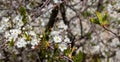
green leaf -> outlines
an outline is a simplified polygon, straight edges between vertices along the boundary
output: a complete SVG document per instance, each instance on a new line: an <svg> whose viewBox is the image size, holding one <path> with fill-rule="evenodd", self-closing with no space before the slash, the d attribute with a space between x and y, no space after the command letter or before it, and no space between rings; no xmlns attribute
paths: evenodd
<svg viewBox="0 0 120 62"><path fill-rule="evenodd" d="M91 15L92 14L88 11L84 11L83 13L82 11L82 15L85 17L87 17Z"/></svg>
<svg viewBox="0 0 120 62"><path fill-rule="evenodd" d="M96 24L100 24L100 23L97 19L93 18L90 19L91 22Z"/></svg>
<svg viewBox="0 0 120 62"><path fill-rule="evenodd" d="M100 24L102 26L108 25L109 23L107 20L108 14L106 12L105 14L102 18L102 14L100 12L96 12L97 17Z"/></svg>
<svg viewBox="0 0 120 62"><path fill-rule="evenodd" d="M105 13L103 18L103 22L105 19L106 21L108 17L108 13Z"/></svg>
<svg viewBox="0 0 120 62"><path fill-rule="evenodd" d="M24 35L27 41L30 41L31 39L31 37L26 33L24 33Z"/></svg>
<svg viewBox="0 0 120 62"><path fill-rule="evenodd" d="M105 13L103 18L102 23L104 25L108 25L110 23L107 21L108 15L108 13Z"/></svg>
<svg viewBox="0 0 120 62"><path fill-rule="evenodd" d="M15 46L14 45L14 39L13 39L7 44L11 47Z"/></svg>
<svg viewBox="0 0 120 62"><path fill-rule="evenodd" d="M25 8L26 7L21 6L19 9L20 14L23 16L22 20L24 24L27 23L27 12Z"/></svg>
<svg viewBox="0 0 120 62"><path fill-rule="evenodd" d="M74 62L82 62L83 58L83 54L84 53L80 52L75 56L73 58Z"/></svg>
<svg viewBox="0 0 120 62"><path fill-rule="evenodd" d="M20 14L24 16L26 16L26 11L25 7L21 6L19 9Z"/></svg>
<svg viewBox="0 0 120 62"><path fill-rule="evenodd" d="M66 49L64 52L65 55L67 56L72 52L71 49Z"/></svg>
<svg viewBox="0 0 120 62"><path fill-rule="evenodd" d="M22 20L25 25L27 22L27 18L25 17L24 16Z"/></svg>
<svg viewBox="0 0 120 62"><path fill-rule="evenodd" d="M118 24L120 24L120 20L118 20Z"/></svg>
<svg viewBox="0 0 120 62"><path fill-rule="evenodd" d="M88 39L91 39L91 32L90 34L89 32L85 34Z"/></svg>
<svg viewBox="0 0 120 62"><path fill-rule="evenodd" d="M108 25L110 23L106 20L104 20L101 25Z"/></svg>
<svg viewBox="0 0 120 62"><path fill-rule="evenodd" d="M97 62L101 62L100 58L97 58Z"/></svg>
<svg viewBox="0 0 120 62"><path fill-rule="evenodd" d="M101 25L103 19L102 14L100 12L96 12L96 14Z"/></svg>

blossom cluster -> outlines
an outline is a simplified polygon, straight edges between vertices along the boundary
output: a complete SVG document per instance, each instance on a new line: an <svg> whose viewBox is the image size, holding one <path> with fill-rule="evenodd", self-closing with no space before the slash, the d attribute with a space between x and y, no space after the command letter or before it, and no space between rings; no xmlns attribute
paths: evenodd
<svg viewBox="0 0 120 62"><path fill-rule="evenodd" d="M16 15L13 19L14 20L10 20L10 17L2 17L2 19L0 23L1 23L0 29L1 33L5 33L4 37L6 38L6 42L8 42L8 43L13 41L15 46L17 46L19 48L26 47L28 43L29 44L31 45L31 48L34 48L37 44L38 46L38 44L40 41L40 39L39 39L37 34L32 30L30 30L26 31L26 29L30 28L30 26L26 27L25 25L23 28L24 22L22 20L23 17L19 14L20 15Z"/></svg>
<svg viewBox="0 0 120 62"><path fill-rule="evenodd" d="M10 43L12 42L14 43L14 47L15 46L18 48L24 48L28 46L26 45L31 45L31 48L34 49L35 49L35 45L36 47L41 41L41 36L43 36L45 24L47 22L43 21L43 19L38 17L38 18L35 19L35 22L31 22L31 19L29 15L27 15L27 23L24 23L23 19L22 21L23 17L21 14L17 14L19 15L14 16L12 20L11 21L11 17L2 17L1 24L0 22L1 26L0 27L1 33L2 33L6 34L4 36L6 40L6 42ZM67 49L69 43L70 44L71 42L68 36L67 37L67 32L68 26L64 24L65 23L61 20L62 21L57 24L57 29L59 30L57 30L53 28L53 29L50 34L49 36L51 37L49 38L53 40L50 40L50 42L53 41L53 43L57 44L59 49L63 52L63 51ZM39 24L41 25L37 27L36 27L38 23ZM61 33L65 33L66 34L61 34ZM39 20L41 21L38 21Z"/></svg>
<svg viewBox="0 0 120 62"><path fill-rule="evenodd" d="M52 37L53 40L53 43L58 44L60 50L63 52L64 50L66 50L68 46L68 44L70 44L71 42L68 36L67 36L67 31L66 31L68 29L68 26L63 23L62 19L57 25L57 27L59 30L57 30L57 29L55 30L55 28L54 29L52 29L51 33L50 33L50 37ZM64 34L63 33L64 33ZM64 36L63 36L64 35Z"/></svg>
<svg viewBox="0 0 120 62"><path fill-rule="evenodd" d="M42 3L40 3L44 1L36 0L29 3L24 3L22 7L19 7L19 4L13 4L13 8L16 5L17 10L10 10L7 12L11 11L13 13L1 17L1 15L6 14L3 10L3 14L0 10L0 35L2 35L3 42L1 40L0 43L5 43L5 45L2 45L6 47L12 46L14 48L18 49L27 48L25 49L30 48L33 50L41 49L40 50L40 52L43 54L42 52L47 53L46 51L49 51L50 48L52 53L54 48L55 49L57 46L58 51L62 52L63 54L68 51L70 50L69 54L67 53L70 59L73 56L71 56L75 51L75 54L79 53L80 51L84 53L85 54L89 54L85 56L87 57L88 56L95 55L96 57L96 54L104 57L108 59L109 56L113 54L119 54L120 41L119 36L120 38L120 1L118 0L113 0L115 1L109 0L102 0L100 1L104 1L101 3L99 2L100 0L66 0L63 2L63 0L47 0ZM59 7L55 10L58 10L58 13L55 19L55 23L53 23L53 26L48 29L46 27L49 22L52 12L52 11L55 7ZM106 21L108 22L108 25L102 25L100 19L99 21L100 18L103 22ZM65 7L63 7L59 5L64 2L63 6L65 3ZM45 53L44 58L49 57L50 54L46 55ZM64 15L61 13L64 9L65 8L65 13ZM65 22L64 17L69 23L67 24L63 22ZM0 57L2 57L1 54L0 52ZM54 54L53 52L50 57ZM37 10L37 9L41 9L42 10ZM103 16L105 13L105 17ZM108 61L104 61L102 62L106 62ZM98 2L100 5L99 7ZM41 6L42 4L42 7L38 7ZM73 48L76 47L76 49ZM45 51L45 52L43 51L44 49ZM1 5L0 8L1 10ZM90 62L92 61L87 61ZM100 12L99 10L100 8ZM65 18L64 16L65 14Z"/></svg>

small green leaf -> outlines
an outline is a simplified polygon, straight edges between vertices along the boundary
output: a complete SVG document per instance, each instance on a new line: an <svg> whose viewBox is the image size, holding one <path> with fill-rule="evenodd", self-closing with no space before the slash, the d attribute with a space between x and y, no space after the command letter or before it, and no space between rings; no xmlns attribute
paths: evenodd
<svg viewBox="0 0 120 62"><path fill-rule="evenodd" d="M97 62L101 62L100 58L97 58Z"/></svg>
<svg viewBox="0 0 120 62"><path fill-rule="evenodd" d="M108 15L109 14L105 13L102 21L102 25L108 25L109 23L107 20L108 16Z"/></svg>
<svg viewBox="0 0 120 62"><path fill-rule="evenodd" d="M31 39L31 37L26 33L24 33L24 35L27 41L30 41Z"/></svg>
<svg viewBox="0 0 120 62"><path fill-rule="evenodd" d="M71 49L66 49L64 52L65 55L67 56L72 52Z"/></svg>
<svg viewBox="0 0 120 62"><path fill-rule="evenodd" d="M91 39L91 32L90 34L89 32L85 34L88 39Z"/></svg>
<svg viewBox="0 0 120 62"><path fill-rule="evenodd" d="M118 20L118 24L120 24L120 20Z"/></svg>
<svg viewBox="0 0 120 62"><path fill-rule="evenodd" d="M27 20L26 15L25 18L24 16L22 20L25 25L27 22Z"/></svg>
<svg viewBox="0 0 120 62"><path fill-rule="evenodd" d="M99 20L100 24L102 23L103 18L101 13L100 12L96 12L96 14Z"/></svg>
<svg viewBox="0 0 120 62"><path fill-rule="evenodd" d="M82 11L82 15L85 17L87 17L91 15L92 14L88 11L84 11L83 13Z"/></svg>
<svg viewBox="0 0 120 62"><path fill-rule="evenodd" d="M108 17L108 13L107 12L104 14L103 21L106 20L107 20Z"/></svg>
<svg viewBox="0 0 120 62"><path fill-rule="evenodd" d="M21 6L19 9L20 14L23 16L22 20L24 24L27 23L27 12L25 8L26 7Z"/></svg>
<svg viewBox="0 0 120 62"><path fill-rule="evenodd" d="M109 24L109 22L107 20L108 14L106 12L105 14L102 18L102 14L100 12L96 12L97 17L99 22L101 26L105 26Z"/></svg>
<svg viewBox="0 0 120 62"><path fill-rule="evenodd" d="M93 18L90 19L91 22L96 24L100 24L100 23L97 19Z"/></svg>
<svg viewBox="0 0 120 62"><path fill-rule="evenodd" d="M104 20L101 25L104 26L104 25L108 25L110 23L106 20Z"/></svg>
<svg viewBox="0 0 120 62"><path fill-rule="evenodd" d="M21 6L19 9L20 14L24 16L26 16L26 11L25 7Z"/></svg>
<svg viewBox="0 0 120 62"><path fill-rule="evenodd" d="M84 53L80 52L75 56L73 58L74 62L82 62L83 58L83 54Z"/></svg>
<svg viewBox="0 0 120 62"><path fill-rule="evenodd" d="M11 47L15 46L14 45L14 39L13 39L7 44Z"/></svg>

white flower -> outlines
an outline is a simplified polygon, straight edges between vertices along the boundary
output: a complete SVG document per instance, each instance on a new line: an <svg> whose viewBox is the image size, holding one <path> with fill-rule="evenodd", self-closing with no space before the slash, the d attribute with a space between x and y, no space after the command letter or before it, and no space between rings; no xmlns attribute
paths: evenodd
<svg viewBox="0 0 120 62"><path fill-rule="evenodd" d="M13 23L17 24L15 26L15 27L21 29L21 26L25 25L24 24L22 20L23 17L21 15L18 15L13 19Z"/></svg>
<svg viewBox="0 0 120 62"><path fill-rule="evenodd" d="M57 35L61 32L59 31L53 31L49 34L52 35Z"/></svg>
<svg viewBox="0 0 120 62"><path fill-rule="evenodd" d="M62 1L60 0L54 0L54 3L62 3Z"/></svg>
<svg viewBox="0 0 120 62"><path fill-rule="evenodd" d="M11 29L10 31L6 31L5 33L5 37L9 40L6 41L11 41L13 39L15 42L16 38L18 38L18 34L22 33L21 32L21 30L17 29Z"/></svg>
<svg viewBox="0 0 120 62"><path fill-rule="evenodd" d="M19 14L20 15L18 15L12 20L15 25L15 27L20 29L22 25L23 27L24 24L22 20L23 17Z"/></svg>
<svg viewBox="0 0 120 62"><path fill-rule="evenodd" d="M14 38L15 39L19 36L17 35L21 33L21 30L17 29L13 29L11 30L10 31L10 36Z"/></svg>
<svg viewBox="0 0 120 62"><path fill-rule="evenodd" d="M58 28L60 28L66 30L67 30L68 26L66 25L62 22L60 22L58 26Z"/></svg>
<svg viewBox="0 0 120 62"><path fill-rule="evenodd" d="M32 47L33 46L38 45L39 41L36 39L32 39L31 42Z"/></svg>
<svg viewBox="0 0 120 62"><path fill-rule="evenodd" d="M67 49L67 44L66 43L62 43L58 45L60 47L58 47L62 52Z"/></svg>
<svg viewBox="0 0 120 62"><path fill-rule="evenodd" d="M33 49L35 49L35 46L30 47Z"/></svg>
<svg viewBox="0 0 120 62"><path fill-rule="evenodd" d="M55 43L59 43L62 42L62 37L60 35L56 35L56 37L55 35L53 39Z"/></svg>
<svg viewBox="0 0 120 62"><path fill-rule="evenodd" d="M13 20L14 23L18 23L18 21L22 21L22 17L23 18L21 15L17 15Z"/></svg>
<svg viewBox="0 0 120 62"><path fill-rule="evenodd" d="M60 25L59 28L64 28L62 29L67 30L68 26L66 25Z"/></svg>
<svg viewBox="0 0 120 62"><path fill-rule="evenodd" d="M5 17L2 17L2 21L7 22L9 21L9 18Z"/></svg>
<svg viewBox="0 0 120 62"><path fill-rule="evenodd" d="M17 42L16 41L16 46L19 48L26 47L27 43L24 38L19 38Z"/></svg>
<svg viewBox="0 0 120 62"><path fill-rule="evenodd" d="M99 53L100 50L100 46L98 44L97 46L93 46L93 50L92 48L91 53L95 54L93 53Z"/></svg>
<svg viewBox="0 0 120 62"><path fill-rule="evenodd" d="M71 43L69 38L66 36L65 37L64 42L69 43Z"/></svg>
<svg viewBox="0 0 120 62"><path fill-rule="evenodd" d="M40 41L38 39L34 38L30 41L31 46L32 44L31 48L34 49L36 45L38 45Z"/></svg>
<svg viewBox="0 0 120 62"><path fill-rule="evenodd" d="M45 22L43 22L42 21L41 26L45 26Z"/></svg>
<svg viewBox="0 0 120 62"><path fill-rule="evenodd" d="M17 29L14 29L10 30L11 35L12 34L16 34L16 35L21 33L21 30Z"/></svg>
<svg viewBox="0 0 120 62"><path fill-rule="evenodd" d="M40 38L43 38L43 35L40 35Z"/></svg>
<svg viewBox="0 0 120 62"><path fill-rule="evenodd" d="M41 18L40 21L41 22L41 26L45 27L44 26L46 25L47 19L45 22L45 20ZM45 14L44 13L44 15L45 15Z"/></svg>
<svg viewBox="0 0 120 62"><path fill-rule="evenodd" d="M22 20L20 21L18 21L17 25L21 27L21 26L25 25L24 24Z"/></svg>
<svg viewBox="0 0 120 62"><path fill-rule="evenodd" d="M2 20L0 22L0 29L1 31L0 32L4 32L5 31L8 26L9 28L9 24L10 25L8 21L9 21L10 18L8 17L2 17Z"/></svg>
<svg viewBox="0 0 120 62"><path fill-rule="evenodd" d="M36 33L34 31L30 31L29 34L33 36L36 36Z"/></svg>

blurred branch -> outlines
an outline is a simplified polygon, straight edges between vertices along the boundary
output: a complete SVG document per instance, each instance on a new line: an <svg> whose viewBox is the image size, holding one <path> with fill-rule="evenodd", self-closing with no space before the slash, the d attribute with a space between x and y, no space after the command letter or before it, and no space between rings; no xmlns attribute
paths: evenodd
<svg viewBox="0 0 120 62"><path fill-rule="evenodd" d="M45 30L52 28L56 20L56 18L58 14L58 6L56 5L53 9L48 23L46 27L47 29Z"/></svg>
<svg viewBox="0 0 120 62"><path fill-rule="evenodd" d="M60 4L60 10L64 23L67 25L70 23L67 21L66 14L65 2L64 2Z"/></svg>
<svg viewBox="0 0 120 62"><path fill-rule="evenodd" d="M103 26L104 29L110 32L116 36L119 40L120 42L120 36L115 33L109 29L105 26Z"/></svg>

